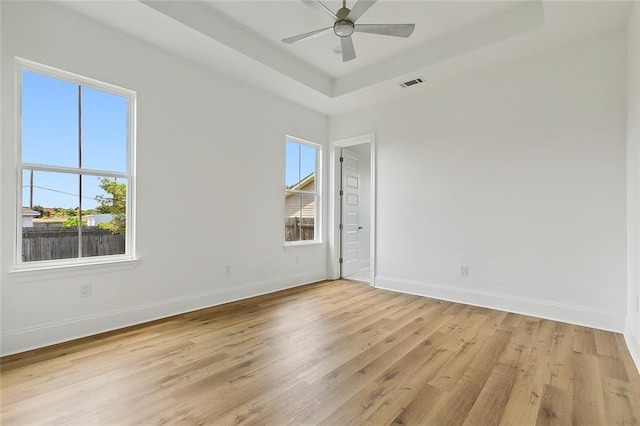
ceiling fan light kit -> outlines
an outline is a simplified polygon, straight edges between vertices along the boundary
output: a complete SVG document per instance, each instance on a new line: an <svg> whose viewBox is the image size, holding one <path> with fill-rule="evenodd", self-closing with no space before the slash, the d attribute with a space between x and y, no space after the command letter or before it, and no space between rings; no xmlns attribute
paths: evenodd
<svg viewBox="0 0 640 426"><path fill-rule="evenodd" d="M334 13L319 0L300 0L305 4L332 17L334 21L333 27L329 27L301 34L283 39L282 41L289 44L323 34L330 29L333 29L334 34L340 38L343 63L356 58L355 50L351 36L355 32L361 32L382 35L400 37L406 38L410 36L415 28L415 24L356 24L356 21L378 0L358 0L352 9L346 8L346 0L343 0L343 7Z"/></svg>
<svg viewBox="0 0 640 426"><path fill-rule="evenodd" d="M333 29L335 34L340 37L349 37L354 31L354 24L348 21L344 20L335 23Z"/></svg>

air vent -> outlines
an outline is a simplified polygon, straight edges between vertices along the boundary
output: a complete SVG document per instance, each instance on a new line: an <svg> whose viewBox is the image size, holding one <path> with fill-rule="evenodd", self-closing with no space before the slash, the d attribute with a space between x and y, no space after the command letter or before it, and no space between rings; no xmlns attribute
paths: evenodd
<svg viewBox="0 0 640 426"><path fill-rule="evenodd" d="M421 78L418 78L402 83L401 84L402 87L408 87L423 83L424 81L424 79L420 77Z"/></svg>

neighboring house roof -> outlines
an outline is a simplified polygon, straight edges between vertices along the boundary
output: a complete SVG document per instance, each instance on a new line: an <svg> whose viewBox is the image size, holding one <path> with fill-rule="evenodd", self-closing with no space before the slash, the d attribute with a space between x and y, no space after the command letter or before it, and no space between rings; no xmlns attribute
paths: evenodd
<svg viewBox="0 0 640 426"><path fill-rule="evenodd" d="M304 178L299 182L288 187L286 188L289 190L305 190L305 188L313 183L314 183L315 177L315 172L314 172ZM287 193L285 198L288 198L293 193Z"/></svg>
<svg viewBox="0 0 640 426"><path fill-rule="evenodd" d="M66 219L67 221L67 217L61 217L51 218L46 217L42 218L38 218L34 219L34 223L63 223Z"/></svg>
<svg viewBox="0 0 640 426"><path fill-rule="evenodd" d="M36 217L40 216L40 212L36 211L33 210L27 207L22 207L22 216L27 216Z"/></svg>

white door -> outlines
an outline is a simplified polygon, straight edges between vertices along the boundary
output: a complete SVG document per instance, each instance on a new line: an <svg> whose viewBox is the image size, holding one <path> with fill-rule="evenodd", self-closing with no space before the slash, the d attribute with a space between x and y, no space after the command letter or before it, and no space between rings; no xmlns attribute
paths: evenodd
<svg viewBox="0 0 640 426"><path fill-rule="evenodd" d="M342 148L342 216L342 224L343 226L341 234L342 242L342 276L347 277L360 271L360 265L358 249L359 244L360 216L360 189L361 185L360 166L360 162L356 153L346 148Z"/></svg>

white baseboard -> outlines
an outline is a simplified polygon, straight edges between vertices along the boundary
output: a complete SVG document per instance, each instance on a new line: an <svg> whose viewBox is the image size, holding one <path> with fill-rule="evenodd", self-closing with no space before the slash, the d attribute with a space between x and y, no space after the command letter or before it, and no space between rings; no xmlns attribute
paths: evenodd
<svg viewBox="0 0 640 426"><path fill-rule="evenodd" d="M627 329L624 335L626 343L632 358L639 373L640 373L640 337L634 335L629 326L627 326Z"/></svg>
<svg viewBox="0 0 640 426"><path fill-rule="evenodd" d="M456 302L532 316L610 331L621 332L625 329L625 315L620 313L566 304L505 295L494 293L419 282L395 278L377 276L375 280L375 286L384 289Z"/></svg>
<svg viewBox="0 0 640 426"><path fill-rule="evenodd" d="M2 356L14 354L72 340L122 328L176 315L251 297L274 292L326 279L326 270L311 273L307 273L250 283L164 301L88 316L8 332L0 334Z"/></svg>

